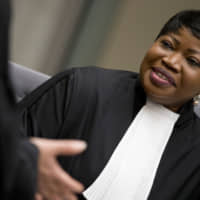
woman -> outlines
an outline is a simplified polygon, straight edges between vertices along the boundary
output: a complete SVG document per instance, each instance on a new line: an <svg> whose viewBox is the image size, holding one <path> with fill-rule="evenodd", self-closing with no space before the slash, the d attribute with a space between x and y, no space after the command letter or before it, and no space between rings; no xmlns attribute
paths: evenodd
<svg viewBox="0 0 200 200"><path fill-rule="evenodd" d="M19 106L22 112L23 125L29 136L35 136L51 138L72 138L85 140L88 144L88 149L83 155L75 157L63 157L59 159L65 170L85 185L86 189L80 199L99 200L118 199L181 200L200 199L200 162L198 158L200 151L200 121L193 111L192 98L200 93L200 11L195 10L181 12L172 17L162 29L152 46L148 51L141 64L140 75L133 72L121 71L90 67L69 70L58 75L36 90L21 102Z"/></svg>

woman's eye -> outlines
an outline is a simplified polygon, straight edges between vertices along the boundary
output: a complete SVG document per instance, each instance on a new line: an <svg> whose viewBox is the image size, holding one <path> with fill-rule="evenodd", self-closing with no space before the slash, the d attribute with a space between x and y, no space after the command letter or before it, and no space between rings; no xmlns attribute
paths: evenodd
<svg viewBox="0 0 200 200"><path fill-rule="evenodd" d="M168 41L166 40L162 40L161 43L164 48L173 50L174 49L172 44Z"/></svg>
<svg viewBox="0 0 200 200"><path fill-rule="evenodd" d="M200 62L197 60L193 58L187 58L187 62L191 65L200 67Z"/></svg>

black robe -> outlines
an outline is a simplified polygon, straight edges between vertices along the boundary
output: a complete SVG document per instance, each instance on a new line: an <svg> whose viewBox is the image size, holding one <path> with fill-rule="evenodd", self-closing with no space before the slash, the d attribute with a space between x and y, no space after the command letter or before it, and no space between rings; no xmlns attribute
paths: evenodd
<svg viewBox="0 0 200 200"><path fill-rule="evenodd" d="M0 3L0 95L0 129L1 127L0 136L0 199L4 200L13 199L22 199L30 200L34 198L34 194L36 190L37 162L37 151L36 147L28 142L27 137L26 139L20 136L20 131L19 120L18 116L16 112L16 106L13 93L11 87L10 80L9 82L8 65L9 36L10 0L1 0Z"/></svg>
<svg viewBox="0 0 200 200"><path fill-rule="evenodd" d="M60 157L59 159L65 169L74 177L81 181L87 187L95 180L102 170L109 159L112 153L132 121L146 101L146 97L139 80L137 73L117 70L109 70L93 67L71 69L56 76L44 84L29 95L20 103L19 108L21 112L22 121L22 125L25 130L24 133L28 133L28 136L35 136L51 138L72 138L85 140L88 144L87 150L81 155L74 157ZM173 132L162 156L148 200L196 200L200 198L200 119L193 113L193 105L189 101L180 111L180 117L174 127Z"/></svg>

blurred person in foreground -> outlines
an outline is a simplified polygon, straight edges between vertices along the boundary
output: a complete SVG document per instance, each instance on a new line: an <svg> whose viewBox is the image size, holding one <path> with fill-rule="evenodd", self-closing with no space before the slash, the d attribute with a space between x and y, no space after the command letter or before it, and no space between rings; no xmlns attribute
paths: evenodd
<svg viewBox="0 0 200 200"><path fill-rule="evenodd" d="M60 157L59 161L67 172L84 184L86 189L79 198L91 200L162 200L200 200L200 120L193 111L193 98L200 93L200 10L186 10L178 13L169 20L160 31L153 44L144 57L140 67L140 74L121 70L112 70L95 67L73 68L57 75L26 97L19 105L25 132L32 136L55 138L80 139L88 142L88 148L84 153L76 157Z"/></svg>
<svg viewBox="0 0 200 200"><path fill-rule="evenodd" d="M19 116L16 111L16 106L13 93L10 84L8 72L9 46L9 32L10 10L10 0L0 0L0 94L0 125L1 129L0 138L0 180L1 200L21 199L30 200L35 199L58 200L69 199L73 200L76 199L75 194L81 192L83 189L83 185L67 174L59 165L56 158L59 155L71 156L79 153L84 150L86 146L84 142L78 141L58 141L35 138L29 140L21 136Z"/></svg>

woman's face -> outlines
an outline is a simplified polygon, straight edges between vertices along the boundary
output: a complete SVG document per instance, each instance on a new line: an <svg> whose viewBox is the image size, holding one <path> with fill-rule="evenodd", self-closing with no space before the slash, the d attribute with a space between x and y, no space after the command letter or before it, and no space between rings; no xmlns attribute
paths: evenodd
<svg viewBox="0 0 200 200"><path fill-rule="evenodd" d="M140 70L141 81L145 91L148 97L154 101L163 105L176 112L182 105L193 97L200 93L200 40L193 36L189 30L185 28L181 28L178 33L169 33L158 38L154 43L145 56L142 62Z"/></svg>

